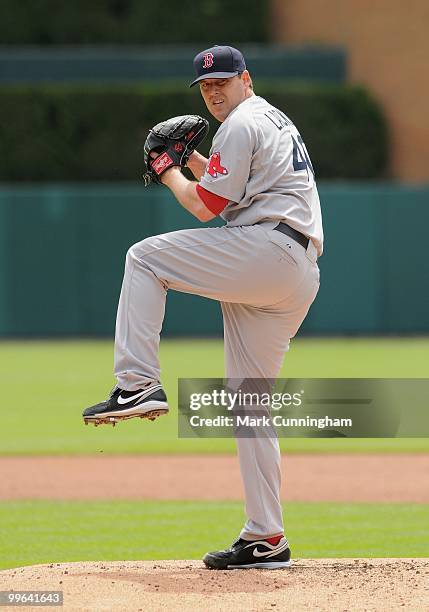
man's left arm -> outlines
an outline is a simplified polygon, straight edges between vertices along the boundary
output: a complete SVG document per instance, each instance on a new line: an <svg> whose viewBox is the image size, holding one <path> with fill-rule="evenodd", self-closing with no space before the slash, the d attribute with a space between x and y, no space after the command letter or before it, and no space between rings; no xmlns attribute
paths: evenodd
<svg viewBox="0 0 429 612"><path fill-rule="evenodd" d="M182 173L180 167L175 166L164 172L161 178L162 183L168 187L173 193L181 205L189 212L203 222L208 222L217 215L210 211L197 193L197 187L198 183L194 181L189 181Z"/></svg>
<svg viewBox="0 0 429 612"><path fill-rule="evenodd" d="M206 158L197 151L194 151L190 156L187 163L187 167L190 169L197 181L199 181L203 175L206 169L208 163L208 159Z"/></svg>

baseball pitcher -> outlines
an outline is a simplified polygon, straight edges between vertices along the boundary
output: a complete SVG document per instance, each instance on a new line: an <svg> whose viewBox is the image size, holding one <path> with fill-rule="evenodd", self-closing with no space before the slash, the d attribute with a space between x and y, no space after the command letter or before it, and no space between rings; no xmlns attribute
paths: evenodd
<svg viewBox="0 0 429 612"><path fill-rule="evenodd" d="M320 205L312 163L300 133L288 116L254 93L252 81L240 50L227 46L216 46L199 53L194 59L195 78L190 87L197 85L209 112L220 124L207 159L195 150L207 132L207 121L192 115L177 117L159 124L152 129L145 144L146 183L161 183L171 190L179 204L204 223L219 215L226 223L222 227L181 230L145 239L129 248L117 315L115 342L115 372L117 383L107 400L85 410L83 415L86 422L103 423L137 417L153 418L168 413L167 399L160 382L158 351L168 289L200 295L220 301L223 313L226 375L228 379L276 379L291 338L296 334L319 289L318 257L322 254L323 236ZM284 532L280 499L280 453L277 437L236 438L245 495L247 519L239 535L230 548L205 554L204 563L210 568L218 569L254 567L277 568L290 566L290 548ZM192 172L196 180L189 181L181 171L186 165Z"/></svg>

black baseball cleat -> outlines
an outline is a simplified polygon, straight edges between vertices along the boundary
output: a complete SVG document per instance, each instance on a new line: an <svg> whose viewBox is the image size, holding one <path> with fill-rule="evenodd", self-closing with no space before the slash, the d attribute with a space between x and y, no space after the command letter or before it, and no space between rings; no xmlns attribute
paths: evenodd
<svg viewBox="0 0 429 612"><path fill-rule="evenodd" d="M202 560L208 568L224 570L225 569L253 568L276 569L290 567L291 563L290 557L291 553L287 539L283 536L281 536L265 540L249 541L238 538L228 550L207 553Z"/></svg>
<svg viewBox="0 0 429 612"><path fill-rule="evenodd" d="M166 394L159 383L148 383L144 388L134 391L127 391L115 386L107 400L88 408L84 410L83 417L85 424L92 423L96 426L100 424L112 424L113 426L119 421L137 417L152 420L169 412Z"/></svg>

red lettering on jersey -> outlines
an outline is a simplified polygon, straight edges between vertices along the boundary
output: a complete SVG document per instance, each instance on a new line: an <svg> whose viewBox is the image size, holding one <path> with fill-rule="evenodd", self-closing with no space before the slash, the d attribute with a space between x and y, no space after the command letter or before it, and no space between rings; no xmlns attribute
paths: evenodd
<svg viewBox="0 0 429 612"><path fill-rule="evenodd" d="M204 54L203 58L204 58L203 68L209 68L213 66L213 62L214 58L213 54L209 52L209 53Z"/></svg>
<svg viewBox="0 0 429 612"><path fill-rule="evenodd" d="M206 172L209 173L212 177L216 178L219 174L224 175L228 175L228 170L224 167L221 164L220 152L214 152L210 158L209 162L206 169Z"/></svg>

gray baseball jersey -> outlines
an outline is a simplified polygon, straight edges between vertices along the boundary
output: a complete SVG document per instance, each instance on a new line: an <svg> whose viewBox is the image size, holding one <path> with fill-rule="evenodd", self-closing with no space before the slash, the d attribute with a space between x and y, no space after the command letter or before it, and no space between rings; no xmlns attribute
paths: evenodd
<svg viewBox="0 0 429 612"><path fill-rule="evenodd" d="M286 221L289 225L310 238L316 247L319 257L323 250L323 233L319 198L312 165L304 143L296 127L288 117L259 96L253 95L236 107L221 125L214 138L206 171L200 181L202 187L230 201L220 216L227 221L227 226L253 225L266 220Z"/></svg>

